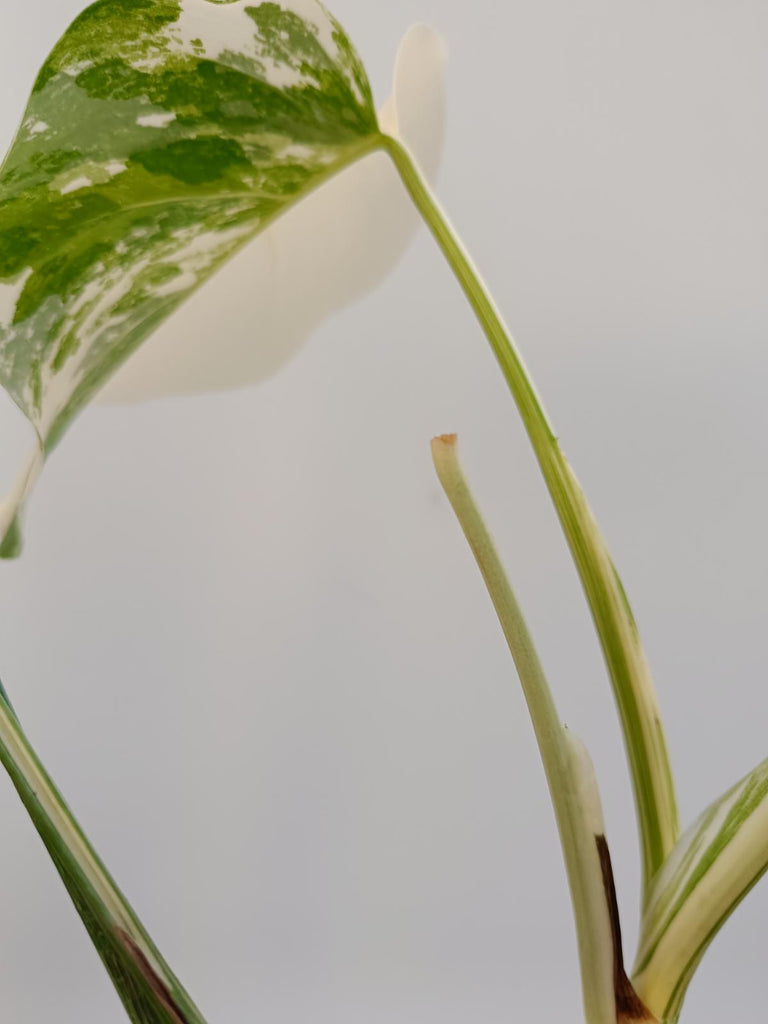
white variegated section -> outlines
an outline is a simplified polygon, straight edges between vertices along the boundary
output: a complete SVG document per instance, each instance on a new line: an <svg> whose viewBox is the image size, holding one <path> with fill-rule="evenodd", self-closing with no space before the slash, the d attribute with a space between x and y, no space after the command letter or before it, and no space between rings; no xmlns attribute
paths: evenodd
<svg viewBox="0 0 768 1024"><path fill-rule="evenodd" d="M633 981L640 997L660 1016L676 1012L690 977L705 949L733 910L768 867L768 764L767 760L711 806L681 838L653 885L644 919Z"/></svg>
<svg viewBox="0 0 768 1024"><path fill-rule="evenodd" d="M162 128L167 126L175 121L177 116L175 112L158 112L140 116L136 120L136 124L142 127Z"/></svg>
<svg viewBox="0 0 768 1024"><path fill-rule="evenodd" d="M202 45L201 56L214 61L218 60L223 52L230 51L256 59L260 56L256 41L256 26L246 12L246 7L254 5L243 0L226 5L213 5L207 0L185 0L178 20L165 30L171 41L173 49L185 56L195 51L195 43L199 40Z"/></svg>
<svg viewBox="0 0 768 1024"><path fill-rule="evenodd" d="M564 749L570 763L564 793L552 793L571 889L582 968L586 1019L597 1024L612 1023L616 1020L614 976L615 953L610 911L597 841L599 837L605 838L605 825L599 788L591 757L584 743L570 730L563 727ZM557 809L560 801L568 807L568 813Z"/></svg>
<svg viewBox="0 0 768 1024"><path fill-rule="evenodd" d="M691 882L704 853L717 837L731 812L742 795L743 785L735 787L713 808L700 817L682 837L670 855L662 870L657 877L649 894L648 906L645 917L644 940L638 954L638 961L642 959L646 950L662 934L675 907L686 888Z"/></svg>
<svg viewBox="0 0 768 1024"><path fill-rule="evenodd" d="M97 185L105 183L128 169L127 164L120 160L113 159L104 163L96 163L90 162L81 164L74 170L58 176L51 182L50 189L64 195Z"/></svg>
<svg viewBox="0 0 768 1024"><path fill-rule="evenodd" d="M397 264L420 223L387 156L376 154L346 169L278 220L199 290L128 360L100 393L104 401L130 401L170 394L195 393L247 385L268 377L290 358L319 323L376 287ZM414 153L429 180L436 177L443 149L445 45L437 34L422 24L410 29L400 45L395 71L393 95L383 109L387 131L396 131ZM315 4L293 4L304 13Z"/></svg>
<svg viewBox="0 0 768 1024"><path fill-rule="evenodd" d="M59 191L63 195L69 194L80 190L84 188L91 187L94 183L91 178L79 175L60 187Z"/></svg>
<svg viewBox="0 0 768 1024"><path fill-rule="evenodd" d="M605 836L605 824L599 788L593 763L587 748L581 739L566 728L564 733L572 764L577 798L581 813L580 817L588 836L587 844L592 855L595 837Z"/></svg>
<svg viewBox="0 0 768 1024"><path fill-rule="evenodd" d="M61 331L63 335L75 331L85 337L119 335L125 328L129 316L114 313L120 301L131 293L137 281L150 266L160 264L166 256L180 271L179 275L151 289L153 294L161 297L176 294L195 288L199 280L218 262L252 232L254 226L247 224L200 235L196 229L175 232L164 249L155 250L151 257L132 263L128 272L120 266L88 286L68 309L68 319ZM47 365L43 371L42 386L47 399L38 429L44 437L67 404L78 382L83 378L91 354L87 346L66 360L62 367L54 372Z"/></svg>
<svg viewBox="0 0 768 1024"><path fill-rule="evenodd" d="M278 88L285 88L313 83L313 79L284 63L277 63L265 53L254 22L247 14L247 8L254 7L254 0L241 0L225 5L214 4L207 0L185 0L178 20L166 29L172 48L185 55L195 51L197 45L202 44L201 55L210 60L226 63L228 53L249 57L259 64L268 83ZM338 57L338 48L333 36L332 24L323 8L314 0L283 0L281 7L298 15L314 30L319 43L333 61ZM252 43L244 43L250 38Z"/></svg>
<svg viewBox="0 0 768 1024"><path fill-rule="evenodd" d="M325 10L316 0L283 0L281 5L286 9L290 10L315 28L318 40L324 49L332 56L337 56L338 50L333 35L333 26ZM252 3L252 0L243 0L243 2Z"/></svg>
<svg viewBox="0 0 768 1024"><path fill-rule="evenodd" d="M83 72L94 66L94 60L81 60L81 61L74 63L62 68L62 72L69 77L75 78Z"/></svg>
<svg viewBox="0 0 768 1024"><path fill-rule="evenodd" d="M46 122L38 119L34 119L23 124L23 132L30 138L46 133L50 127Z"/></svg>

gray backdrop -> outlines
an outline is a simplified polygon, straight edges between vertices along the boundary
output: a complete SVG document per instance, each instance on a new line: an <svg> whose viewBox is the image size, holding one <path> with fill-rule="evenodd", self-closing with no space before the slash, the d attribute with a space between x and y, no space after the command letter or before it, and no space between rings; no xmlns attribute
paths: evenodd
<svg viewBox="0 0 768 1024"><path fill-rule="evenodd" d="M381 291L318 330L302 354L271 382L243 393L87 411L47 468L30 510L26 555L0 571L0 670L31 736L95 843L211 1023L439 1024L580 1019L577 965L567 892L546 789L517 681L483 588L432 474L427 442L435 432L460 431L466 464L527 610L564 717L589 742L602 783L628 947L636 934L638 865L631 799L610 693L580 589L510 400L485 342L425 231ZM425 19L443 31L450 47L447 147L439 192L507 314L623 572L655 671L686 819L768 753L765 648L766 513L768 170L766 123L768 10L763 2L499 0L335 0L332 6L365 56L379 100L386 98L397 39L411 22ZM7 1021L118 1022L123 1012L9 783L0 785L0 1012ZM744 1018L764 1007L768 888L759 887L718 939L689 995L686 1018L699 1024ZM0 137L9 140L39 62L81 4L79 0L5 1L1 47ZM3 405L2 436L15 438L13 412Z"/></svg>

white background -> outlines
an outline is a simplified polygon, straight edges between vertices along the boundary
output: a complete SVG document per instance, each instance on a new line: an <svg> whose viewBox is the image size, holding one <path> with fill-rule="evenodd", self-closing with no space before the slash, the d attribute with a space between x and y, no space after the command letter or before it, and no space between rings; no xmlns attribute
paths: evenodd
<svg viewBox="0 0 768 1024"><path fill-rule="evenodd" d="M26 555L0 570L0 671L30 735L100 852L212 1024L391 1024L580 1020L577 965L568 897L546 789L516 678L481 583L433 476L427 443L434 433L458 430L468 471L521 595L564 717L593 751L605 802L629 954L637 928L638 863L630 792L609 688L577 580L508 394L483 338L425 231L381 291L318 330L301 355L271 382L243 393L85 412L51 460L29 510ZM767 8L756 1L508 0L335 0L333 7L365 58L379 102L386 97L397 38L416 19L439 27L450 46L447 148L439 192L505 311L607 536L635 607L657 681L686 821L768 752L766 478L768 273ZM0 1014L8 1022L97 1024L124 1019L115 995L9 783L0 784ZM763 1013L768 890L759 887L718 938L691 991L683 1018L705 1024ZM39 62L81 5L78 0L4 1L0 56L0 138L9 142Z"/></svg>

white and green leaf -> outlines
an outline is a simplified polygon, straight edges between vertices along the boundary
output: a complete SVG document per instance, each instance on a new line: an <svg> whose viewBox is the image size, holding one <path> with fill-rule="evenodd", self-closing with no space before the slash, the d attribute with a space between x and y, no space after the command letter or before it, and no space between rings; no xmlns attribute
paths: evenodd
<svg viewBox="0 0 768 1024"><path fill-rule="evenodd" d="M585 1013L588 1024L622 1024L655 1020L638 998L624 970L619 916L598 786L590 758L584 744L563 726L528 628L489 532L462 472L454 434L434 439L431 449L438 476L478 564L515 663L537 739L555 813L569 881L577 933Z"/></svg>
<svg viewBox="0 0 768 1024"><path fill-rule="evenodd" d="M0 685L0 758L50 855L133 1024L205 1024L204 1019L157 949L84 835L26 737L4 690Z"/></svg>
<svg viewBox="0 0 768 1024"><path fill-rule="evenodd" d="M0 382L33 424L43 454L51 451L76 413L159 324L247 242L323 181L380 145L378 124L365 71L341 27L316 0L256 3L245 0L100 0L81 14L53 50L38 77L21 126L0 173ZM4 507L0 535L5 554L13 554L18 532L14 504ZM15 498L23 501L28 489L21 486Z"/></svg>
<svg viewBox="0 0 768 1024"><path fill-rule="evenodd" d="M241 387L261 382L287 362L325 319L377 287L397 263L422 223L385 154L374 154L350 166L304 198L285 216L279 217L229 261L225 268L185 301L110 378L96 398L97 402L129 402L168 395L193 394ZM378 112L381 129L407 141L429 181L437 177L443 146L445 111L445 47L439 35L426 25L414 25L406 32L397 50L391 95Z"/></svg>
<svg viewBox="0 0 768 1024"><path fill-rule="evenodd" d="M642 922L641 937L633 978L637 989L650 1007L667 1022L676 1020L690 981L707 948L730 915L768 868L768 759L708 808L680 840L653 885Z"/></svg>

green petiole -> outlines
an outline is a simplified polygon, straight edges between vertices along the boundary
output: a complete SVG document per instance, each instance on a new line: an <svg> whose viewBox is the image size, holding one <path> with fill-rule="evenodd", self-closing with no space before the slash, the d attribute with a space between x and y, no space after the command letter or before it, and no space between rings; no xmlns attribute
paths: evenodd
<svg viewBox="0 0 768 1024"><path fill-rule="evenodd" d="M401 142L384 134L380 143L391 157L410 196L434 236L463 289L489 341L517 405L552 498L586 594L604 654L620 716L633 784L641 843L644 904L652 880L676 842L680 832L672 774L652 679L629 604L603 539L576 478L561 451L553 429L519 353L487 289L415 163Z"/></svg>

